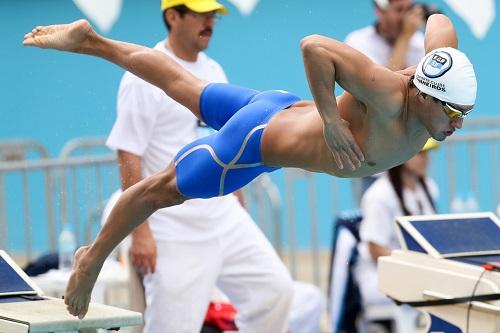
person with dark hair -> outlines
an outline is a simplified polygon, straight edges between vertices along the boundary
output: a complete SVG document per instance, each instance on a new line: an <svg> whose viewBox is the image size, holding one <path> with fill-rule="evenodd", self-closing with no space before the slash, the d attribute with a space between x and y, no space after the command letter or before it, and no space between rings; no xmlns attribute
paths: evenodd
<svg viewBox="0 0 500 333"><path fill-rule="evenodd" d="M425 13L423 5L414 3L413 0L374 0L374 8L377 18L375 23L360 29L353 31L347 35L345 42L366 55L377 64L385 66L392 70L400 70L416 64L425 55L424 44L424 34L419 30L425 23Z"/></svg>
<svg viewBox="0 0 500 333"><path fill-rule="evenodd" d="M130 246L131 282L134 310L144 311L144 333L174 332L179 333L199 333L213 292L216 287L224 292L237 309L236 323L243 332L285 332L288 326L294 288L289 272L255 222L238 201L238 192L223 197L191 200L181 205L158 210L132 231ZM123 190L160 171L173 160L177 151L197 138L210 134L208 127L200 122L189 110L168 96L160 89L127 71L122 78L118 92L116 120L107 140L107 146L117 152ZM227 9L215 0L162 0L160 9L169 35L153 47L166 58L171 59L194 76L207 82L228 83L222 67L205 53L215 28L217 16L227 14Z"/></svg>
<svg viewBox="0 0 500 333"><path fill-rule="evenodd" d="M97 34L87 20L79 20L69 24L38 27L25 35L23 45L93 55L119 65L160 88L173 99L182 104L217 132L186 145L164 170L143 180L127 189L120 198L95 241L90 245L79 249L75 255L75 266L65 294L65 301L71 314L82 317L86 314L92 289L105 259L121 240L158 209L178 205L190 199L222 196L240 189L261 174L285 167L296 167L341 177L360 177L380 172L405 162L420 151L429 137L442 141L462 127L464 117L472 111L476 100L477 82L472 64L465 54L459 51L456 33L451 21L445 15L432 15L427 22L425 40L427 54L418 66L399 72L394 72L375 64L362 54L342 42L319 35L306 36L301 42L304 66L314 101L306 101L283 90L260 91L233 85L207 82L196 78L162 53L139 45L112 40ZM337 99L334 93L335 82L346 91ZM412 74L414 87L409 86Z"/></svg>
<svg viewBox="0 0 500 333"><path fill-rule="evenodd" d="M394 220L398 216L433 214L437 212L435 206L438 195L438 188L435 182L427 176L427 170L429 159L429 151L438 147L438 143L430 138L422 150L422 151L404 163L389 169L386 174L379 177L363 195L361 201L361 208L362 220L360 224L360 237L361 241L358 247L359 256L354 270L357 283L360 291L362 303L364 309L379 307L393 304L393 302L378 290L377 265L377 258L389 255L393 249L399 248L399 243L396 233ZM394 305L395 317L406 318L406 320L398 320L399 326L403 322L408 325L411 332L415 321L408 318L415 318L416 313L408 308L397 309ZM408 332L402 326L396 332Z"/></svg>

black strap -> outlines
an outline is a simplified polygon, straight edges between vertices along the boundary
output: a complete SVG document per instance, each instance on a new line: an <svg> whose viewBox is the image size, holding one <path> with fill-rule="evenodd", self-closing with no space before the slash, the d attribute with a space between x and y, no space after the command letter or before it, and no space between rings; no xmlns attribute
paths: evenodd
<svg viewBox="0 0 500 333"><path fill-rule="evenodd" d="M421 185L428 200L435 214L437 211L436 206L434 200L431 195L424 177L419 177L419 182Z"/></svg>
<svg viewBox="0 0 500 333"><path fill-rule="evenodd" d="M46 300L46 298L38 295L22 295L21 297L27 300L33 301L42 300Z"/></svg>
<svg viewBox="0 0 500 333"><path fill-rule="evenodd" d="M460 297L454 298L433 300L421 301L400 301L393 299L394 302L398 305L406 304L414 307L440 306L457 304L470 302L473 301L483 301L500 300L500 293L494 293L492 294L486 294L471 296Z"/></svg>

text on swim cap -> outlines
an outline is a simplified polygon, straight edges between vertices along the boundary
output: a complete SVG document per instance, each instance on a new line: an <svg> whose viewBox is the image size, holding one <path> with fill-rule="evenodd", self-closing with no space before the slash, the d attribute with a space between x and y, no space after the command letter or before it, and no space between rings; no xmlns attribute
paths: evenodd
<svg viewBox="0 0 500 333"><path fill-rule="evenodd" d="M416 77L419 83L426 86L438 91L446 92L446 86L442 83L437 82L433 81L428 78L417 74Z"/></svg>

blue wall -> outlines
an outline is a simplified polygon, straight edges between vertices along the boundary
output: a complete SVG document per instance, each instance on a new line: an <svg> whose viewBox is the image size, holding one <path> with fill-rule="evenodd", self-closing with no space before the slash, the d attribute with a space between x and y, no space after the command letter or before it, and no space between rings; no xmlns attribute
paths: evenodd
<svg viewBox="0 0 500 333"><path fill-rule="evenodd" d="M74 137L107 135L115 118L116 92L123 70L99 59L83 56L22 47L22 36L36 25L67 22L84 16L72 1L50 0L0 0L0 23L3 39L0 49L1 68L0 91L2 102L0 108L0 139L13 138L29 138L37 140L49 148L52 155L56 155L66 141ZM318 33L342 40L350 30L362 27L375 21L371 1L349 1L261 0L251 15L243 16L229 1L221 0L230 10L230 15L222 19L217 28L208 53L223 65L231 82L259 89L285 89L296 93L305 98L310 97L300 56L299 39L309 34ZM468 54L475 66L479 82L479 96L473 117L494 116L498 114L497 81L499 75L500 27L496 20L484 40L479 40L474 37L464 22L450 10L443 1L435 1L452 19L459 33L460 47ZM159 0L124 0L120 17L107 36L113 38L151 46L164 37L165 33L159 9ZM349 189L344 183L345 191L336 199L331 199L327 188L321 193L329 198L325 204L319 204L320 221L330 221L332 213L331 200L343 200L342 208L355 207ZM329 235L328 222L323 222L324 234ZM275 178L279 185L283 183L282 175L278 174ZM299 207L299 215L304 215L306 210ZM318 181L321 185L325 176L319 176ZM328 244L327 235L322 243Z"/></svg>
<svg viewBox="0 0 500 333"><path fill-rule="evenodd" d="M72 1L51 0L37 1L1 0L0 5L0 24L5 35L0 50L2 69L0 88L2 99L0 118L0 138L27 137L36 139L46 145L55 153L68 139L79 136L106 134L111 127L114 117L116 90L122 70L99 59L21 47L21 40L23 35L36 25L70 21L84 16ZM342 40L350 30L361 27L373 21L373 9L370 1L336 1L262 0L251 15L243 17L233 5L223 1L230 9L230 14L219 23L209 53L224 66L232 82L260 89L279 88L292 91L306 98L310 97L301 62L298 44L300 39L308 34L317 33L328 35ZM439 6L449 13L459 33L461 48L467 52L475 65L479 81L479 94L476 116L494 115L496 111L495 99L487 96L495 96L499 60L500 28L498 22L494 23L485 40L476 40L464 22L453 14L443 2L438 1ZM124 1L121 15L107 36L151 46L165 35L157 0Z"/></svg>

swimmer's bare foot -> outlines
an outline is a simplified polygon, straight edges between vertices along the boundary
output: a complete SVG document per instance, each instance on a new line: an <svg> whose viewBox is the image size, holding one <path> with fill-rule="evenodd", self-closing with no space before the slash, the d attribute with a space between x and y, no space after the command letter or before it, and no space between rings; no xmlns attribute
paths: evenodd
<svg viewBox="0 0 500 333"><path fill-rule="evenodd" d="M101 265L86 257L86 256L91 246L85 246L78 249L75 254L75 264L65 292L64 302L67 306L67 309L69 313L82 319L87 313L90 301L92 290L100 271Z"/></svg>
<svg viewBox="0 0 500 333"><path fill-rule="evenodd" d="M28 46L34 46L42 48L55 49L64 51L81 52L85 45L83 44L96 34L87 20L82 19L69 24L42 26L38 26L29 33L24 36L23 45Z"/></svg>

